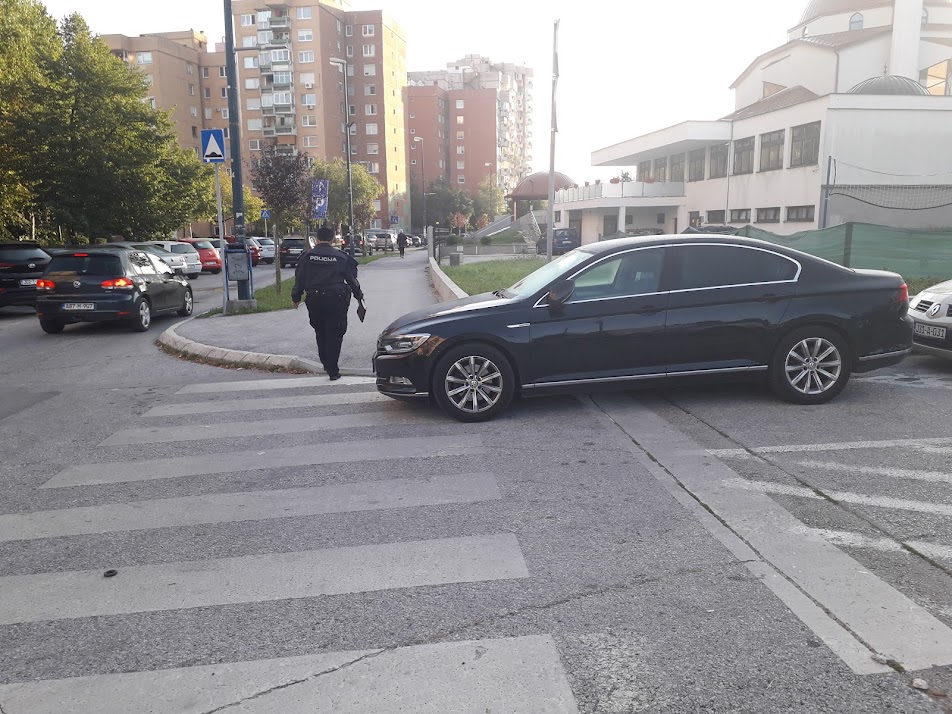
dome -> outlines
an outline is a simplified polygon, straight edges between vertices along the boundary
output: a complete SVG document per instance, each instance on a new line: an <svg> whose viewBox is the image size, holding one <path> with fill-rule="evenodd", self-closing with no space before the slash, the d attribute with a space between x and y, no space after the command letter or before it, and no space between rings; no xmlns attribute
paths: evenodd
<svg viewBox="0 0 952 714"><path fill-rule="evenodd" d="M547 200L549 187L549 172L539 172L530 175L519 182L515 189L506 197L516 200ZM555 191L578 186L575 182L564 173L555 172Z"/></svg>
<svg viewBox="0 0 952 714"><path fill-rule="evenodd" d="M820 17L845 13L858 12L872 8L891 5L890 0L810 0L800 20L801 25ZM925 0L924 5L928 7L952 7L952 0Z"/></svg>
<svg viewBox="0 0 952 714"><path fill-rule="evenodd" d="M891 75L884 75L861 82L848 91L847 94L868 95L896 95L919 96L931 96L929 92L919 83L909 78Z"/></svg>

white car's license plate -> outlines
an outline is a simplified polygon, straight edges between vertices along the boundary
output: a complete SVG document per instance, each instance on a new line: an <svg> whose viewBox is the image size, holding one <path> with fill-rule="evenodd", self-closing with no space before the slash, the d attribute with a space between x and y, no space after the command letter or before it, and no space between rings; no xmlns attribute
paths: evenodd
<svg viewBox="0 0 952 714"><path fill-rule="evenodd" d="M19 285L24 287L31 286L35 286L37 283L37 279L19 279Z"/></svg>
<svg viewBox="0 0 952 714"><path fill-rule="evenodd" d="M65 303L62 305L62 309L67 310L72 310L76 311L81 310L95 310L95 304L91 303Z"/></svg>
<svg viewBox="0 0 952 714"><path fill-rule="evenodd" d="M915 334L936 339L945 339L947 335L947 328L928 325L921 323L916 323L914 328Z"/></svg>

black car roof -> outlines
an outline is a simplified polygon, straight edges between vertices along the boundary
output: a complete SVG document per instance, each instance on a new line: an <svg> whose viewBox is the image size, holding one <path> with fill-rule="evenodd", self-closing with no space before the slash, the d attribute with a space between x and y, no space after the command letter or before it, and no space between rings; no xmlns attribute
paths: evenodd
<svg viewBox="0 0 952 714"><path fill-rule="evenodd" d="M788 256L800 258L805 255L810 256L799 251L765 241L750 238L712 234L669 235L663 235L620 238L583 245L580 250L594 254L600 254L630 247L646 247L677 244L685 245L698 244L716 244L745 246L766 249Z"/></svg>

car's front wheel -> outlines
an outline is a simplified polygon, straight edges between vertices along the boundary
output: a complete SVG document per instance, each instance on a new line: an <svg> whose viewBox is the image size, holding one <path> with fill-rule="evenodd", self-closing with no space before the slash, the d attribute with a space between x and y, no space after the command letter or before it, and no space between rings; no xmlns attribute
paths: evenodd
<svg viewBox="0 0 952 714"><path fill-rule="evenodd" d="M41 319L40 322L41 329L48 334L58 334L62 332L65 326L63 322L57 320L47 319Z"/></svg>
<svg viewBox="0 0 952 714"><path fill-rule="evenodd" d="M152 316L150 303L147 299L140 297L136 302L133 311L133 317L131 323L132 331L140 332L144 332L148 330L151 325Z"/></svg>
<svg viewBox="0 0 952 714"><path fill-rule="evenodd" d="M480 422L494 418L508 406L515 393L515 374L508 358L497 349L489 345L478 343L469 343L451 349L439 360L434 371L432 390L434 398L444 412L455 419L465 422Z"/></svg>
<svg viewBox="0 0 952 714"><path fill-rule="evenodd" d="M193 311L193 297L192 290L187 288L185 292L182 308L177 312L178 316L187 317L191 315Z"/></svg>
<svg viewBox="0 0 952 714"><path fill-rule="evenodd" d="M846 387L851 375L851 353L848 345L842 336L829 328L818 326L797 329L785 337L778 346L770 367L770 380L773 391L784 400L799 404L822 404L834 398Z"/></svg>

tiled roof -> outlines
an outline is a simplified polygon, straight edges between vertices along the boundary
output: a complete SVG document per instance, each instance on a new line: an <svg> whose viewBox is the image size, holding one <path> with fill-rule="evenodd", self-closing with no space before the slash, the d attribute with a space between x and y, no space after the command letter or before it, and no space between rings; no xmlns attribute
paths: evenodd
<svg viewBox="0 0 952 714"><path fill-rule="evenodd" d="M810 101L820 96L802 86L798 85L793 87L784 89L772 95L739 110L723 118L724 121L733 121L746 119L793 106Z"/></svg>

